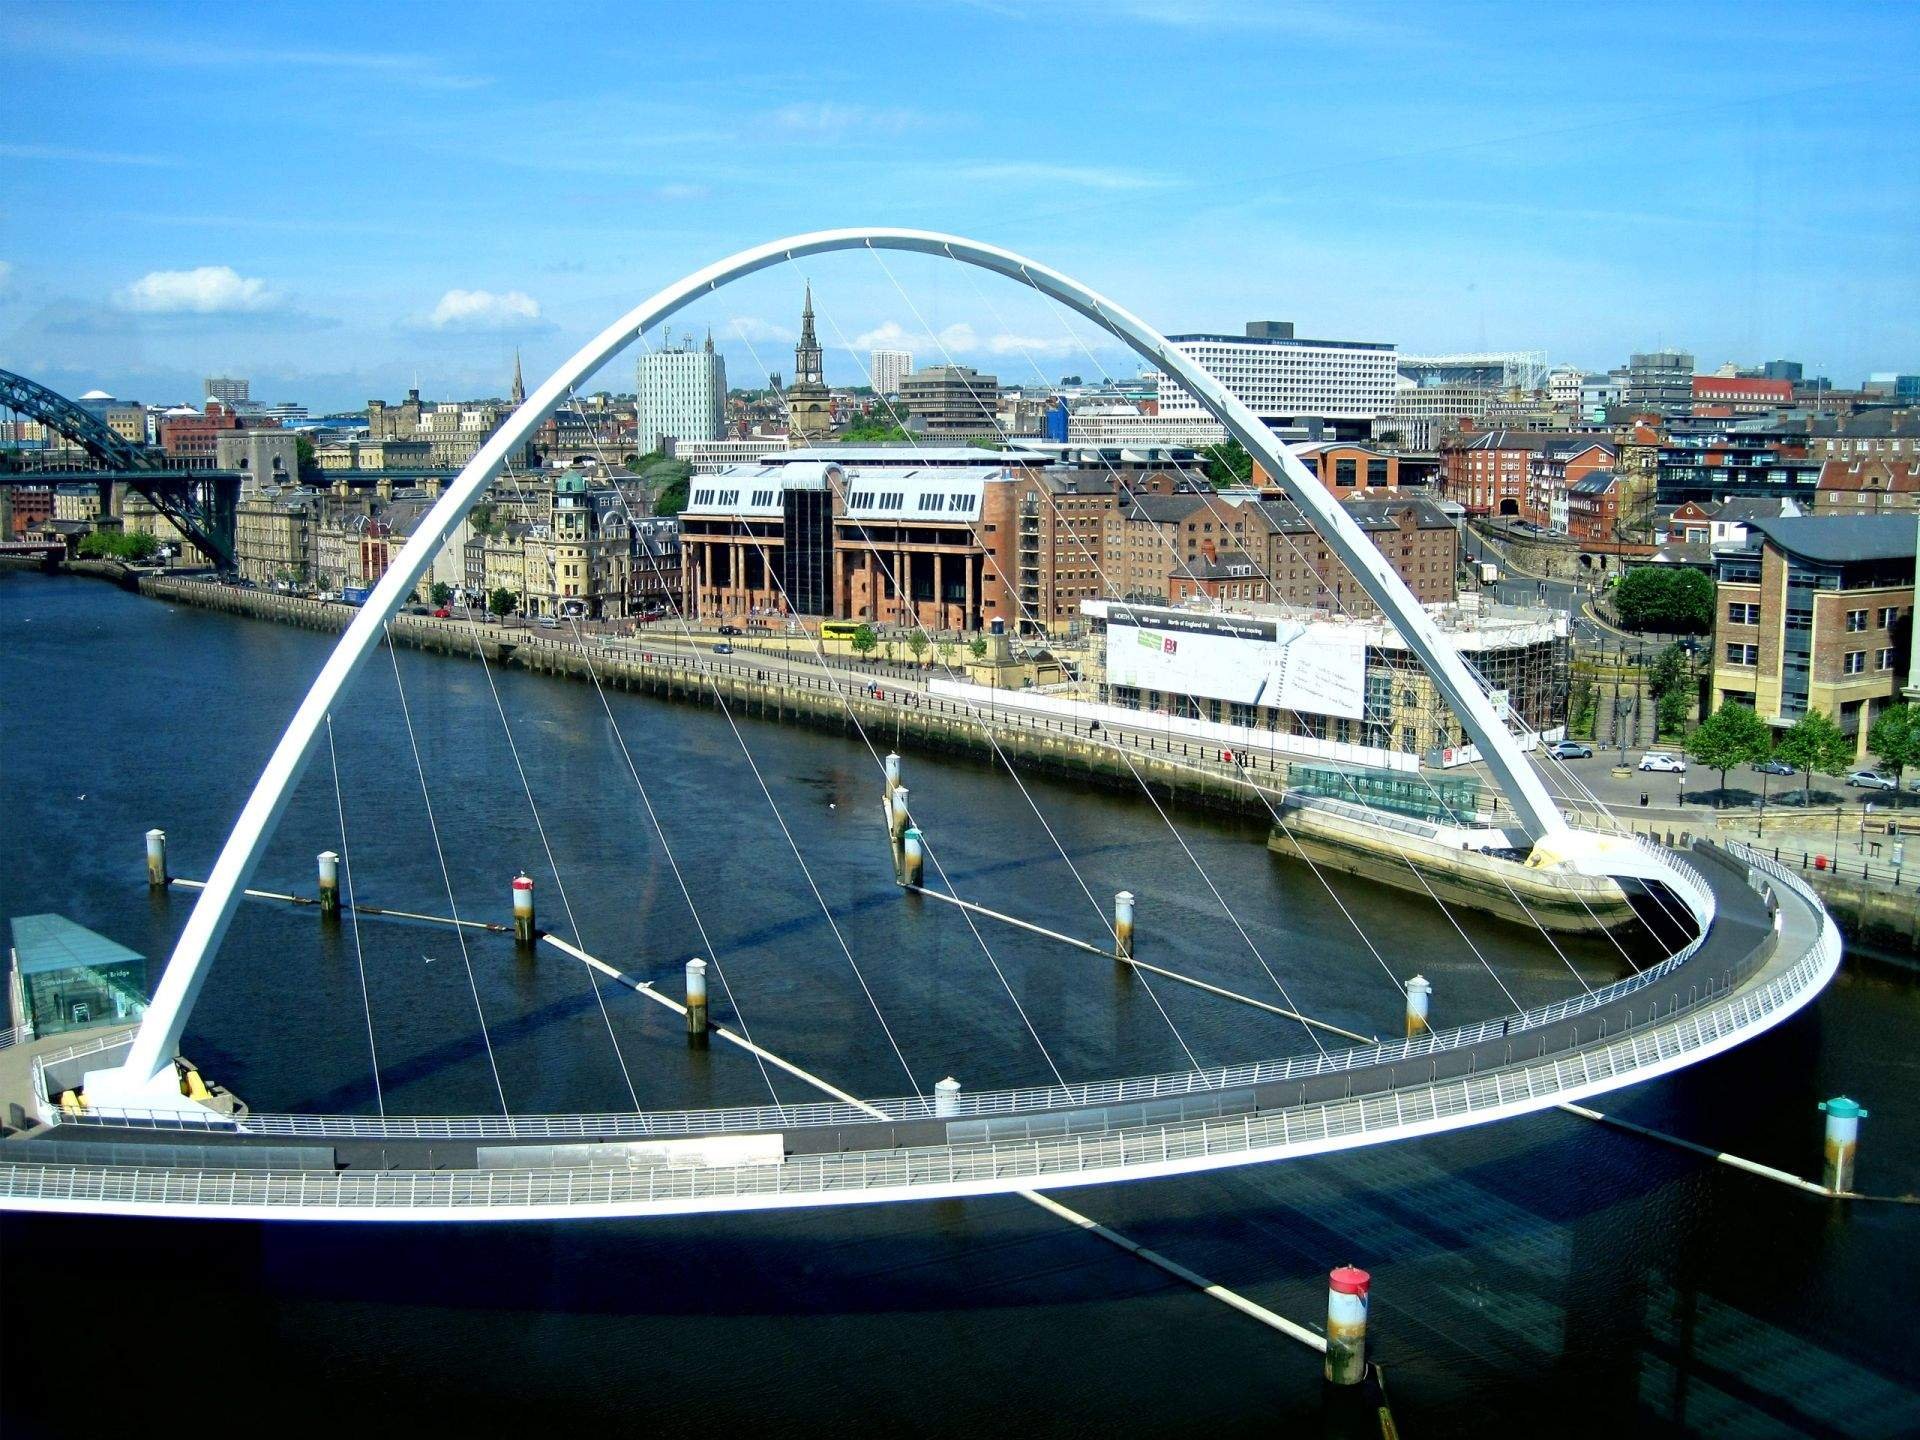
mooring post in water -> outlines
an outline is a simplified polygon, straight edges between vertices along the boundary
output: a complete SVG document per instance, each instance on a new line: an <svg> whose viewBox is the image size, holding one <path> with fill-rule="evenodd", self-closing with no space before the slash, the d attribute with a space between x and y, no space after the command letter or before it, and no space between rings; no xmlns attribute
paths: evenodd
<svg viewBox="0 0 1920 1440"><path fill-rule="evenodd" d="M1827 1189L1836 1192L1851 1192L1854 1187L1854 1172L1860 1120L1868 1116L1868 1112L1852 1099L1842 1096L1821 1102L1818 1108L1826 1114L1823 1182Z"/></svg>
<svg viewBox="0 0 1920 1440"><path fill-rule="evenodd" d="M917 890L922 884L924 857L921 831L909 824L904 832L902 848L903 862L903 885Z"/></svg>
<svg viewBox="0 0 1920 1440"><path fill-rule="evenodd" d="M513 916L516 943L523 947L531 947L535 942L535 920L534 881L524 874L519 874L512 882Z"/></svg>
<svg viewBox="0 0 1920 1440"><path fill-rule="evenodd" d="M884 794L890 798L894 791L899 787L901 779L901 758L897 753L889 752L883 761L884 775Z"/></svg>
<svg viewBox="0 0 1920 1440"><path fill-rule="evenodd" d="M908 806L908 788L897 785L884 799L889 828L890 842L897 882L905 884L904 839L910 820Z"/></svg>
<svg viewBox="0 0 1920 1440"><path fill-rule="evenodd" d="M339 855L329 849L320 853L317 858L318 870L318 890L320 910L323 917L332 918L338 916L340 907L338 876Z"/></svg>
<svg viewBox="0 0 1920 1440"><path fill-rule="evenodd" d="M1123 962L1134 958L1134 911L1135 897L1131 891L1121 890L1114 897L1114 921L1116 960Z"/></svg>
<svg viewBox="0 0 1920 1440"><path fill-rule="evenodd" d="M1366 1375L1366 1338L1370 1274L1353 1266L1341 1266L1330 1271L1326 1333L1327 1341L1324 1372L1326 1381L1332 1385L1346 1386L1360 1384Z"/></svg>
<svg viewBox="0 0 1920 1440"><path fill-rule="evenodd" d="M169 883L166 859L166 836L163 829L153 828L146 833L147 876L150 889L166 889Z"/></svg>
<svg viewBox="0 0 1920 1440"><path fill-rule="evenodd" d="M958 1101L962 1086L954 1077L948 1076L935 1084L935 1116L942 1118L958 1115Z"/></svg>
<svg viewBox="0 0 1920 1440"><path fill-rule="evenodd" d="M686 1018L689 1044L697 1048L704 1048L708 1042L707 961L697 957L687 962L685 973Z"/></svg>
<svg viewBox="0 0 1920 1440"><path fill-rule="evenodd" d="M1405 991L1406 1003L1405 1032L1409 1039L1430 1032L1430 1001L1433 985L1422 976L1416 975L1407 982Z"/></svg>

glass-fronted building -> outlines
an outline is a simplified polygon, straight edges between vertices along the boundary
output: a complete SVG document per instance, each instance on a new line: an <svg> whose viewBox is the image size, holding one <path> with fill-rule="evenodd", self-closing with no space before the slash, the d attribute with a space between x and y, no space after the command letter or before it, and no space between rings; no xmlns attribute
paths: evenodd
<svg viewBox="0 0 1920 1440"><path fill-rule="evenodd" d="M15 917L11 923L13 935L13 992L17 1023L29 1024L35 1036L42 1037L93 1026L132 1022L143 1016L148 998L146 957L56 914Z"/></svg>

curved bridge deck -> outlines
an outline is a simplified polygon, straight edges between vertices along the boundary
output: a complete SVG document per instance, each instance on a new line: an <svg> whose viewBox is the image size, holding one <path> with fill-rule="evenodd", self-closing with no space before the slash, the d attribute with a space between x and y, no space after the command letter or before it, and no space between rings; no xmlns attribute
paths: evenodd
<svg viewBox="0 0 1920 1440"><path fill-rule="evenodd" d="M988 1194L1189 1173L1412 1137L1537 1110L1667 1073L1726 1049L1796 1013L1831 979L1841 955L1838 933L1805 882L1742 847L1700 850L1700 867L1681 867L1715 915L1709 930L1679 954L1626 981L1568 1002L1431 1036L1329 1054L1059 1088L988 1092L962 1098L957 1113L934 1116L920 1099L875 1102L884 1119L841 1104L620 1116L474 1117L427 1117L382 1125L362 1117L248 1116L239 1126L170 1137L193 1146L100 1147L102 1163L77 1163L77 1143L15 1142L1 1147L0 1207L124 1214L366 1220L522 1219L688 1213ZM636 1165L619 1139L731 1135L779 1133L779 1160L760 1164ZM70 1123L57 1130L98 1141L156 1141L152 1130ZM369 1169L431 1142L441 1169Z"/></svg>

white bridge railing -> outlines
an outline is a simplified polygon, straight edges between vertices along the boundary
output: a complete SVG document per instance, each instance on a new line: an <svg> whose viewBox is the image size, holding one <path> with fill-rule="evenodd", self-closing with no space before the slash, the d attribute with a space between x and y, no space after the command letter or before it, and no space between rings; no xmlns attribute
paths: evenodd
<svg viewBox="0 0 1920 1440"><path fill-rule="evenodd" d="M1061 1138L791 1157L782 1165L708 1168L288 1172L202 1171L26 1164L0 1165L0 1199L31 1205L285 1212L340 1218L391 1212L398 1218L439 1210L508 1218L531 1211L665 1211L875 1199L947 1192L980 1193L1176 1173L1328 1149L1536 1109L1677 1067L1698 1052L1717 1049L1805 1004L1831 976L1839 958L1839 937L1830 919L1797 879L1749 854L1741 857L1795 892L1819 923L1816 936L1797 960L1758 989L1735 992L1603 1043L1495 1071L1363 1097L1181 1124Z"/></svg>
<svg viewBox="0 0 1920 1440"><path fill-rule="evenodd" d="M250 1135L313 1139L406 1139L429 1140L636 1138L866 1124L874 1121L871 1111L836 1102L669 1111L496 1116L373 1116L252 1113L237 1117L117 1108L109 1115L63 1111L51 1103L42 1106L46 1123L177 1130L236 1130ZM1683 949L1638 973L1603 987L1514 1014L1403 1039L1268 1060L1075 1084L985 1090L953 1096L951 1118L986 1117L1156 1101L1275 1083L1296 1083L1366 1068L1421 1060L1495 1039L1508 1039L1585 1014L1653 984L1693 957L1707 936L1704 928ZM1654 852L1677 873L1676 887L1695 916L1712 916L1714 902L1708 882L1693 865L1668 851ZM889 1120L911 1121L937 1118L932 1098L908 1095L871 1101ZM47 1099L43 1066L125 1043L124 1036L73 1047L35 1062L35 1095Z"/></svg>

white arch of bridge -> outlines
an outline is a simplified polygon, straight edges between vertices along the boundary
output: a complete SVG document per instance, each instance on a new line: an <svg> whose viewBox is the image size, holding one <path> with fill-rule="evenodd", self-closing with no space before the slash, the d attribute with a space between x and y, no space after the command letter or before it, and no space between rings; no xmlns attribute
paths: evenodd
<svg viewBox="0 0 1920 1440"><path fill-rule="evenodd" d="M717 262L654 294L594 337L533 392L485 444L442 495L366 600L303 699L259 778L188 919L124 1064L85 1077L91 1106L181 1107L171 1062L211 962L268 839L293 793L327 713L379 642L386 623L414 592L444 540L489 486L511 452L523 444L574 387L656 325L736 279L808 255L866 248L922 253L967 264L1027 285L1097 324L1188 388L1280 485L1418 656L1461 721L1530 838L1559 860L1580 863L1579 841L1466 663L1349 515L1259 418L1210 374L1135 315L1059 272L1010 251L957 236L908 229L843 229L809 233L761 245Z"/></svg>

